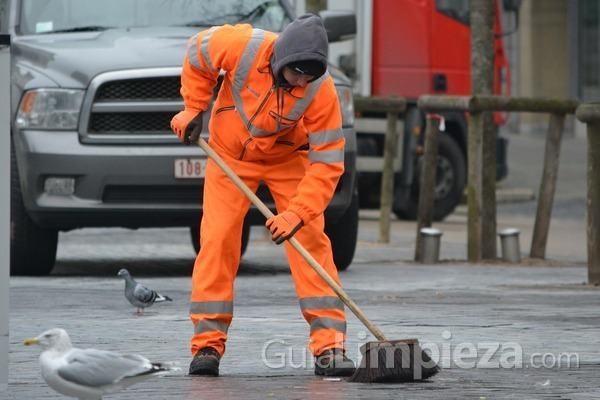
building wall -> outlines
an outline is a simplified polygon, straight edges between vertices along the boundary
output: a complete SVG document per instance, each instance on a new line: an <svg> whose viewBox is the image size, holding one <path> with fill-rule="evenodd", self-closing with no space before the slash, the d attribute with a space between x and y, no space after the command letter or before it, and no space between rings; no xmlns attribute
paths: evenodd
<svg viewBox="0 0 600 400"><path fill-rule="evenodd" d="M519 28L517 33L518 49L518 62L512 66L518 76L518 84L514 89L514 96L535 97L570 98L571 89L570 76L568 22L568 2L564 0L523 0L520 12ZM523 132L547 132L548 116L544 114L520 113L518 117L518 129ZM567 132L572 130L572 121L566 127Z"/></svg>

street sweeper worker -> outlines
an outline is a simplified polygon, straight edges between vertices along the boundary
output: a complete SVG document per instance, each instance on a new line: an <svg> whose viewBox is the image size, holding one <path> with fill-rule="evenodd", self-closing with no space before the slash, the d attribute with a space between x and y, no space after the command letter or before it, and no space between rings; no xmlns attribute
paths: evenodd
<svg viewBox="0 0 600 400"><path fill-rule="evenodd" d="M308 13L293 21L280 35L244 24L215 27L199 32L189 40L181 78L181 90L185 108L172 119L171 128L185 144L196 142L202 127L203 115L209 105L220 73L224 75L209 121L210 145L252 191L256 191L261 180L267 185L275 202L277 214L265 222L276 244L284 243L302 314L309 325L309 348L315 360L315 375L348 376L354 372L356 365L345 355L346 319L343 303L335 293L286 240L294 236L339 285L339 281L329 239L324 232L324 212L331 199L344 168L344 138L341 126L341 113L334 83L327 70L328 41L326 32L319 17ZM203 197L203 214L200 230L200 251L194 264L190 312L195 331L191 341L192 360L188 374L218 376L220 360L226 349L227 333L233 317L234 281L240 261L243 222L251 202L210 158L206 168Z"/></svg>

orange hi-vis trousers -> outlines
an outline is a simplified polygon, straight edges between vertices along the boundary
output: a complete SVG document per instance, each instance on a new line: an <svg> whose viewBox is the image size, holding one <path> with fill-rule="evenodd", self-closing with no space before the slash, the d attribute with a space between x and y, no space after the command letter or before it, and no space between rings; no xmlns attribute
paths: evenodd
<svg viewBox="0 0 600 400"><path fill-rule="evenodd" d="M200 236L201 249L196 259L193 272L190 317L194 326L194 334L191 340L191 350L194 355L199 349L209 346L214 348L222 355L225 350L228 329L233 318L234 282L239 267L243 221L251 202L220 169L213 161L207 163L203 202L203 213ZM334 292L286 240L285 248L302 313L310 327L309 348L314 356L329 348L343 348L346 337L346 321L343 303ZM308 166L307 151L298 151L282 159L271 161L267 160L250 162L236 160L226 155L224 151L219 151L224 160L253 191L257 189L261 180L267 184L275 201L278 212L285 210ZM298 231L295 236L306 249L339 285L337 269L333 261L330 241L324 232L324 218L322 214Z"/></svg>

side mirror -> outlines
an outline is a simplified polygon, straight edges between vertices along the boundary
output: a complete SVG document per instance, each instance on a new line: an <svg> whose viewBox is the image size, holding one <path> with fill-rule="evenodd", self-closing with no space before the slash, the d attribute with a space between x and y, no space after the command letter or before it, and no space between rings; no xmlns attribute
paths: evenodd
<svg viewBox="0 0 600 400"><path fill-rule="evenodd" d="M507 36L516 32L518 28L519 24L519 12L522 0L503 0L502 5L504 11L509 12L514 12L514 29L509 31L504 32L496 35L497 38Z"/></svg>
<svg viewBox="0 0 600 400"><path fill-rule="evenodd" d="M348 11L343 11L325 10L318 13L322 20L328 36L329 43L337 42L353 38L357 32L356 19L354 12Z"/></svg>

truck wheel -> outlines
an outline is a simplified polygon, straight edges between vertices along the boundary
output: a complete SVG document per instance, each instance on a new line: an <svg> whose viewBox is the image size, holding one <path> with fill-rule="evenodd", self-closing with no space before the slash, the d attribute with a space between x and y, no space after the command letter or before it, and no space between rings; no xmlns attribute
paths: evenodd
<svg viewBox="0 0 600 400"><path fill-rule="evenodd" d="M10 214L11 220L10 239L10 275L40 276L49 274L54 267L58 240L58 230L43 229L32 220L26 211L23 202L13 145L11 144L11 201Z"/></svg>
<svg viewBox="0 0 600 400"><path fill-rule="evenodd" d="M334 223L330 223L326 220L325 232L328 236L331 242L334 261L339 272L345 270L350 266L353 259L356 247L358 233L359 211L359 198L357 193L353 195L351 204L345 214Z"/></svg>
<svg viewBox="0 0 600 400"><path fill-rule="evenodd" d="M457 143L449 136L445 134L441 134L439 138L438 159L438 164L436 172L436 178L435 197L433 215L434 221L441 221L453 212L462 199L467 177L467 169L464 155ZM416 220L418 216L418 207L420 187L420 173L422 166L421 161L423 157L419 157L418 164L416 167L414 179L408 203L403 206L394 205L393 211L400 219L411 220Z"/></svg>
<svg viewBox="0 0 600 400"><path fill-rule="evenodd" d="M197 255L200 250L200 231L199 226L191 226L190 229L191 238L194 249ZM245 224L242 231L241 255L243 255L248 245L250 233L250 226Z"/></svg>

